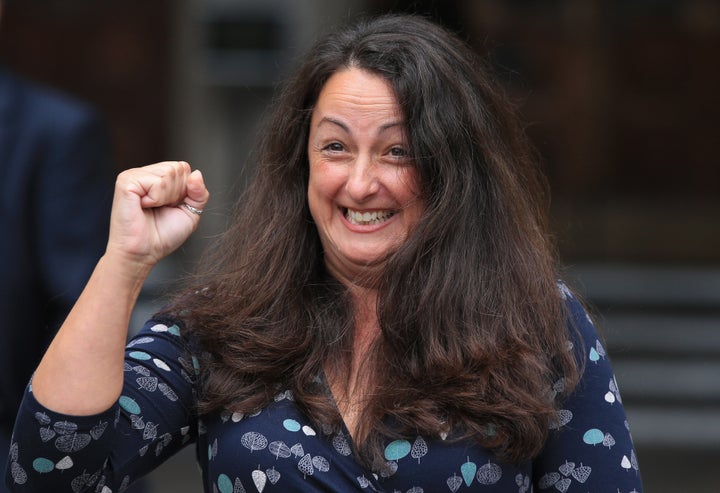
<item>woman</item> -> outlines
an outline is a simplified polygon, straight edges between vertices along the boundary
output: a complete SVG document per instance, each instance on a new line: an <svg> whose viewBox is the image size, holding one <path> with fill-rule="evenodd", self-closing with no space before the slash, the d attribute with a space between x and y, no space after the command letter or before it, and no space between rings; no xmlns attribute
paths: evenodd
<svg viewBox="0 0 720 493"><path fill-rule="evenodd" d="M281 93L259 145L256 175L237 209L233 225L201 268L197 279L131 341L122 360L125 328L139 288L154 264L182 243L196 226L209 196L200 174L185 163L163 163L123 173L118 179L108 247L84 293L37 370L20 411L7 477L15 491L119 491L185 445L196 441L205 491L456 491L463 489L506 491L641 491L633 448L611 371L590 320L566 287L556 284L556 269L546 237L539 183L528 146L507 102L460 41L436 25L413 16L388 16L352 25L319 41Z"/></svg>

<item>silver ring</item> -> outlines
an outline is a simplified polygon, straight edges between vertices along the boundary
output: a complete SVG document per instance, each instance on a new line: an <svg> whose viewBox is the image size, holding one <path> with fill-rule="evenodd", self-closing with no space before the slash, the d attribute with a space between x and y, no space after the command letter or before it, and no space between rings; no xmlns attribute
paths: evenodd
<svg viewBox="0 0 720 493"><path fill-rule="evenodd" d="M197 215L201 215L204 211L201 209L196 208L190 205L185 202L184 202L179 205L183 207L190 212Z"/></svg>

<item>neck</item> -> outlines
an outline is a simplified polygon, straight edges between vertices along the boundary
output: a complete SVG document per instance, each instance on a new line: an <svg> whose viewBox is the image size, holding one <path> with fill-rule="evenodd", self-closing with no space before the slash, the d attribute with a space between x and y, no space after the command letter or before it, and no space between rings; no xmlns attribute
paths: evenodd
<svg viewBox="0 0 720 493"><path fill-rule="evenodd" d="M350 291L354 312L354 330L353 359L362 358L363 354L379 334L379 326L376 307L377 299L377 291L359 286L351 286Z"/></svg>

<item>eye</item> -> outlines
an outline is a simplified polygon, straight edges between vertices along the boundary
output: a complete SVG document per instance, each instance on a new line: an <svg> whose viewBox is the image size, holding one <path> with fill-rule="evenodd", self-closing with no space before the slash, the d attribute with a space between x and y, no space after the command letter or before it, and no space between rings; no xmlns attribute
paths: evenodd
<svg viewBox="0 0 720 493"><path fill-rule="evenodd" d="M408 156L408 152L403 148L399 146L395 146L391 148L390 148L388 153L391 157L398 158L405 158Z"/></svg>
<svg viewBox="0 0 720 493"><path fill-rule="evenodd" d="M344 151L344 147L341 143L337 142L332 142L323 147L324 152L325 151L332 152L340 152Z"/></svg>

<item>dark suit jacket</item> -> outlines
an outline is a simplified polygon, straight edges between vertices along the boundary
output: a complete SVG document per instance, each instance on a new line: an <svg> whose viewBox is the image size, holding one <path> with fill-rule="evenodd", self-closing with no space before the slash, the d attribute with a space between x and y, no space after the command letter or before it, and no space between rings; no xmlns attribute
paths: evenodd
<svg viewBox="0 0 720 493"><path fill-rule="evenodd" d="M95 264L105 248L114 177L108 140L99 118L90 108L61 94L33 85L0 69L0 432L10 431L23 390L49 341L81 291ZM98 322L102 323L102 314L98 314Z"/></svg>

